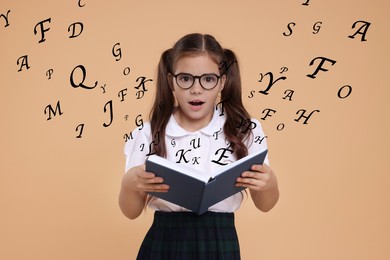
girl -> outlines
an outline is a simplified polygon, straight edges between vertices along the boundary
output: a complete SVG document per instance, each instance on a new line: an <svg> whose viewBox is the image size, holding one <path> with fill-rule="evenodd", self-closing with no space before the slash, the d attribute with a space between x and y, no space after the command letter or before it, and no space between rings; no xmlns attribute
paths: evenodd
<svg viewBox="0 0 390 260"><path fill-rule="evenodd" d="M208 212L199 216L181 207L163 200L148 196L146 192L167 192L170 188L158 174L145 171L144 163L149 155L157 154L175 162L199 169L205 174L267 146L259 121L250 118L242 103L240 74L238 64L234 53L227 49L223 49L212 35L192 34L183 37L172 48L167 50L162 54L158 67L156 96L150 115L150 122L145 123L143 128L134 130L132 139L125 144L126 164L126 173L123 178L119 199L120 207L124 215L131 219L138 218L146 205L155 210L153 223L140 248L137 259L240 259L239 245L234 222L234 213L239 207L243 199L243 193L238 193L210 207ZM277 202L279 195L276 177L269 166L267 157L263 165L253 165L251 171L243 172L235 185L249 188L251 198L258 209L265 212L270 210Z"/></svg>

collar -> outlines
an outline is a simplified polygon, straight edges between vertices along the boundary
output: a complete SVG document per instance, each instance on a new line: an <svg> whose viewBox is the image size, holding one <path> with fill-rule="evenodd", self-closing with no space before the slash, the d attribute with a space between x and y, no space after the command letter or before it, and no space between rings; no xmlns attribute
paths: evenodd
<svg viewBox="0 0 390 260"><path fill-rule="evenodd" d="M226 120L224 115L222 114L221 116L221 110L217 107L214 111L213 117L212 118L208 125L203 128L199 130L194 132L190 132L182 128L177 122L172 114L168 122L166 129L166 135L172 137L181 137L199 132L209 136L212 136L214 133L223 131L223 126Z"/></svg>

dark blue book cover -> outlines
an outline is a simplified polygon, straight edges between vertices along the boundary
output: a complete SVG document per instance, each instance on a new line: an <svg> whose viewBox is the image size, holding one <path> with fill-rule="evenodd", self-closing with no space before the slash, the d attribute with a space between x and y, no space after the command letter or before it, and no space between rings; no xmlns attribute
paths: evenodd
<svg viewBox="0 0 390 260"><path fill-rule="evenodd" d="M196 170L168 160L159 156L155 155L150 156L146 162L146 171L154 173L164 179L164 183L168 184L170 187L169 191L165 193L155 192L150 192L149 194L183 207L199 214L207 212L209 207L245 189L244 187L235 187L236 179L245 171L250 170L251 166L255 164L263 164L265 158L268 150L266 149L261 151L251 154L232 163L221 167L213 174L214 178L210 178L205 176L200 172Z"/></svg>

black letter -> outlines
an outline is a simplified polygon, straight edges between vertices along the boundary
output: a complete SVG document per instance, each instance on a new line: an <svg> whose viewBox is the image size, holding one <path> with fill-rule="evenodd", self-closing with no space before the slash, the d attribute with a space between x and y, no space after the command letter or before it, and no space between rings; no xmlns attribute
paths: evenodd
<svg viewBox="0 0 390 260"><path fill-rule="evenodd" d="M322 68L323 65L325 61L331 62L332 67L336 62L336 61L323 57L316 57L310 62L310 66L312 66L317 59L321 59L320 63L313 74L308 74L307 77L313 78L313 79L317 77L315 76L320 70L323 71L328 71L328 69Z"/></svg>
<svg viewBox="0 0 390 260"><path fill-rule="evenodd" d="M269 116L273 116L269 114L271 113L270 112L276 113L276 110L275 110L268 108L266 109L265 108L262 112L263 114L266 110L267 112L266 115L262 118L260 119L264 120Z"/></svg>
<svg viewBox="0 0 390 260"><path fill-rule="evenodd" d="M284 99L289 98L289 101L292 101L292 99L291 99L294 92L293 90L287 90L283 93L286 94L288 91L288 94L284 97L282 98Z"/></svg>
<svg viewBox="0 0 390 260"><path fill-rule="evenodd" d="M287 27L288 27L289 33L290 34L288 34L284 32L283 35L286 36L290 36L292 34L292 30L291 25L293 26L297 25L293 22L290 22Z"/></svg>
<svg viewBox="0 0 390 260"><path fill-rule="evenodd" d="M362 41L368 41L365 38L368 28L369 27L371 23L364 21L357 21L353 24L352 29L354 29L357 23L363 23L363 25L355 32L356 33L347 37L354 39L355 35L357 34L361 34L362 36L361 42ZM362 32L360 31L363 30Z"/></svg>
<svg viewBox="0 0 390 260"><path fill-rule="evenodd" d="M57 101L56 107L54 111L53 107L50 105L46 106L44 110L44 114L47 114L47 109L49 109L49 117L46 119L49 120L53 117L52 116L53 113L55 117L57 115L57 111L58 111L60 116L61 114L62 116L63 112L61 112L60 101Z"/></svg>
<svg viewBox="0 0 390 260"><path fill-rule="evenodd" d="M44 34L45 32L50 30L50 27L46 29L43 28L43 23L48 22L50 23L51 22L51 18L49 18L36 24L36 26L34 28L34 35L38 34L37 33L37 29L36 29L38 25L40 25L41 35L41 39L38 43L44 42L45 40L45 34Z"/></svg>
<svg viewBox="0 0 390 260"><path fill-rule="evenodd" d="M71 85L75 88L80 87L87 89L92 89L96 87L98 83L98 81L96 81L94 86L93 87L89 87L83 84L85 80L86 76L86 70L84 66L82 65L77 65L72 71L70 77L70 81ZM73 79L73 75L74 71L78 68L80 68L82 72L82 78L81 82L77 85L75 83Z"/></svg>
<svg viewBox="0 0 390 260"><path fill-rule="evenodd" d="M27 70L28 69L30 68L28 64L28 55L24 55L24 56L19 57L17 61L17 65L19 65L20 61L20 59L23 59L19 69L18 72L22 71L22 67L25 66L26 66Z"/></svg>
<svg viewBox="0 0 390 260"><path fill-rule="evenodd" d="M115 49L116 46L120 46L120 44L119 42L117 43L113 46L112 52L114 56L115 58L116 56L116 61L118 61L122 58L122 54L121 49L120 47L117 49Z"/></svg>
<svg viewBox="0 0 390 260"><path fill-rule="evenodd" d="M107 110L107 108L106 108L109 103L110 113L110 120L109 124L103 123L103 126L106 127L110 126L113 120L113 113L112 100L111 100L107 102L104 107L104 114Z"/></svg>
<svg viewBox="0 0 390 260"><path fill-rule="evenodd" d="M352 87L348 85L347 85L343 86L343 87L339 89L338 93L338 97L342 99L346 98L347 97L351 94L352 90ZM346 95L342 97L341 94L341 93L344 88L348 88L348 93Z"/></svg>
<svg viewBox="0 0 390 260"><path fill-rule="evenodd" d="M80 132L78 136L75 138L81 138L82 136L84 125L85 124L79 124L76 128L76 133L81 126Z"/></svg>
<svg viewBox="0 0 390 260"><path fill-rule="evenodd" d="M70 32L71 26L73 30L72 31L72 35L68 37L71 38L75 38L79 36L83 31L83 24L81 22L77 22L72 24L68 27L68 32ZM80 25L81 28L79 33L76 36L75 33L75 26L76 24Z"/></svg>
<svg viewBox="0 0 390 260"><path fill-rule="evenodd" d="M10 12L10 10L8 10L6 15L2 14L1 13L0 18L3 17L4 18L6 23L4 27L5 27L9 26L8 17L8 16Z"/></svg>
<svg viewBox="0 0 390 260"><path fill-rule="evenodd" d="M304 123L302 124L307 124L308 119L311 117L314 112L320 112L319 110L315 110L311 112L308 116L304 116L304 115L306 111L307 110L301 109L299 110L298 110L296 114L300 114L298 113L302 112L300 116L298 117L300 118L294 119L294 120L298 122L299 122L299 121L302 117L305 118Z"/></svg>
<svg viewBox="0 0 390 260"><path fill-rule="evenodd" d="M270 94L268 92L275 83L280 80L284 80L287 78L284 76L280 77L274 81L273 80L273 73L271 72L266 73L263 77L263 75L261 72L260 75L261 77L258 82L261 82L264 76L269 75L270 80L268 84L268 88L267 86L266 90L259 91L259 93L261 93L265 95L266 95Z"/></svg>

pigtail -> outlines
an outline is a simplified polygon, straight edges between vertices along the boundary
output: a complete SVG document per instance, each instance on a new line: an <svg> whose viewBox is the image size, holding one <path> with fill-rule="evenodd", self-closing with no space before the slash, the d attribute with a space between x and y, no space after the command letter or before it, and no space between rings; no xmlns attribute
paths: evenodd
<svg viewBox="0 0 390 260"><path fill-rule="evenodd" d="M224 60L220 63L225 66L220 66L221 74L226 75L226 79L225 86L221 94L221 100L224 101L224 112L226 117L226 121L224 125L224 132L230 143L231 147L235 152L237 159L244 157L248 154L248 150L244 142L249 136L251 132L248 126L250 123L250 116L243 104L242 99L242 89L240 73L238 62L234 53L234 52L228 49L224 49Z"/></svg>
<svg viewBox="0 0 390 260"><path fill-rule="evenodd" d="M171 83L168 76L172 69L171 53L172 49L169 49L162 53L158 66L156 85L156 92L153 106L150 112L150 117L151 131L153 139L153 144L154 151L151 151L151 153L166 157L167 154L165 142L165 129L170 117L174 110L174 97L171 88L172 88Z"/></svg>

